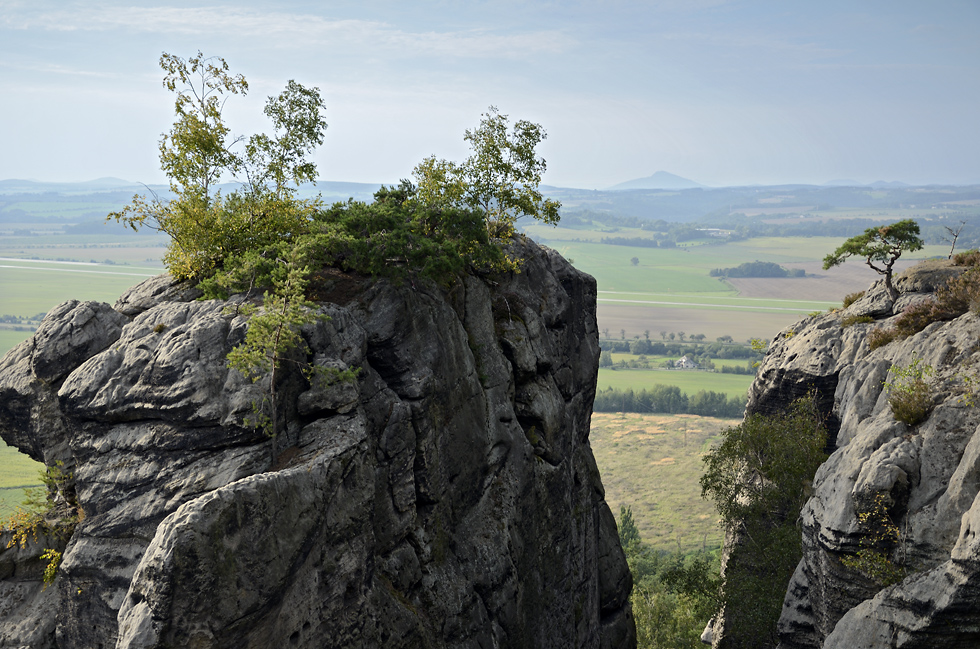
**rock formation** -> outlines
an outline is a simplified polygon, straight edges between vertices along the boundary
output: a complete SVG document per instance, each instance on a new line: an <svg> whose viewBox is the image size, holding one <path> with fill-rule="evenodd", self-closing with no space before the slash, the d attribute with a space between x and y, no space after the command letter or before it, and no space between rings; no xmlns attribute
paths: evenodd
<svg viewBox="0 0 980 649"><path fill-rule="evenodd" d="M40 553L46 541L5 550L10 534L0 539L0 647L149 649L167 647L634 647L635 635L628 598L632 583L588 441L598 358L594 280L570 267L558 254L527 242L517 251L525 260L522 273L502 278L467 277L449 289L326 273L318 281L318 305L326 318L303 328L311 363L340 370L358 368L355 380L312 385L297 371L281 373L276 387L284 424L274 440L247 423L254 407L270 389L268 375L254 384L226 365L225 354L243 339L249 321L236 310L237 301L196 301L196 290L161 276L134 287L114 305L70 301L51 311L33 338L10 351L0 364L0 434L8 444L53 467L58 461L74 476L68 488L82 513L52 586L42 586Z"/></svg>
<svg viewBox="0 0 980 649"><path fill-rule="evenodd" d="M932 262L910 269L895 282L901 294L894 305L880 281L862 298L843 311L809 317L776 336L751 389L747 412L775 412L811 388L818 388L830 429L832 454L815 475L811 497L801 515L804 555L789 586L779 624L782 649L954 648L980 647L980 411L976 408L980 383L980 317L969 312L951 321L932 323L919 333L871 350L866 337L872 328L890 326L907 305L930 298L937 285L965 270L944 262ZM888 368L906 368L915 362L933 371L926 379L932 411L924 421L911 426L895 419L884 384L896 379ZM877 321L842 326L844 316L871 316ZM862 567L853 561L861 553L876 560ZM880 503L879 515L868 518L876 503Z"/></svg>

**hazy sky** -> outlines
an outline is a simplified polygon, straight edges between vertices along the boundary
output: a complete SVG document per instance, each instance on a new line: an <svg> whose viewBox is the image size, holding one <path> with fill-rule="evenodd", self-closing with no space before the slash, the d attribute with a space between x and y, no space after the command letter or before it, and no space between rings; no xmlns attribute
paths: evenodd
<svg viewBox="0 0 980 649"><path fill-rule="evenodd" d="M225 115L236 134L266 130L261 104L291 79L322 88L328 108L326 144L316 157L323 180L394 183L426 155L459 159L467 155L462 135L491 104L512 117L541 122L550 136L541 149L549 164L546 184L597 189L664 170L710 185L892 180L914 183L980 181L980 1L903 0L822 2L693 0L629 1L388 0L203 3L176 0L151 3L0 0L0 177L72 182L110 176L149 183L162 182L155 143L172 122L173 99L162 87L158 58L163 51L187 57L198 51L223 57L251 82L249 97L230 99Z"/></svg>

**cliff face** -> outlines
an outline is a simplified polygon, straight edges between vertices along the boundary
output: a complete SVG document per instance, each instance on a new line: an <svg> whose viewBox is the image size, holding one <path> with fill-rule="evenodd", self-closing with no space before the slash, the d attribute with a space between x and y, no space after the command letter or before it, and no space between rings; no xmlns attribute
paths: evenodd
<svg viewBox="0 0 980 649"><path fill-rule="evenodd" d="M253 384L226 366L225 354L244 337L248 322L224 302L194 301L195 291L158 277L133 288L114 306L69 302L51 312L34 337L11 351L0 364L0 436L49 466L60 460L74 474L74 491L84 516L67 545L57 581L43 589L38 557L45 540L25 549L0 550L0 646L80 648L223 647L635 647L628 596L632 583L587 439L598 359L594 281L553 253L526 242L518 253L527 260L522 273L496 283L471 276L451 290L325 275L318 302L330 319L303 328L313 362L324 367L360 369L355 381L313 388L296 372L285 372L276 386L286 423L274 441L244 423L268 387L268 377Z"/></svg>
<svg viewBox="0 0 980 649"><path fill-rule="evenodd" d="M980 357L980 318L969 313L949 322L935 322L914 336L870 350L866 337L871 328L890 325L906 305L929 297L941 281L964 270L932 261L908 271L895 282L902 294L893 306L880 281L863 298L842 312L810 317L776 336L750 392L749 412L776 411L812 387L819 388L831 433L833 453L818 471L801 518L804 555L789 586L779 626L783 649L900 647L905 648L980 647L980 411L976 408ZM927 379L933 412L914 427L895 420L883 382L892 382L891 367L907 367L916 361L934 372ZM843 563L859 552L878 549L888 561L877 561L894 575L891 580L868 577L874 571L854 569ZM848 315L871 315L877 322L841 327L841 317ZM862 523L857 516L877 501L883 514ZM883 525L889 525L898 537L880 533Z"/></svg>

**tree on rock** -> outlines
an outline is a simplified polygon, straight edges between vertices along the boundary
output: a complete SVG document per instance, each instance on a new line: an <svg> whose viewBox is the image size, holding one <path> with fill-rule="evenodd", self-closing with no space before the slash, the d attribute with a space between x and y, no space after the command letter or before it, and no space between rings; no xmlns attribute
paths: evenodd
<svg viewBox="0 0 980 649"><path fill-rule="evenodd" d="M846 241L832 253L824 258L823 269L827 269L841 264L849 257L853 255L864 257L868 266L880 274L884 276L886 287L893 302L899 294L892 284L893 266L904 251L918 251L925 245L919 235L920 231L917 223L910 218L888 225L869 228L862 234L851 238Z"/></svg>
<svg viewBox="0 0 980 649"><path fill-rule="evenodd" d="M473 153L462 163L436 159L434 155L425 159L413 170L418 187L416 200L427 207L440 208L475 209L485 213L488 232L493 240L507 240L513 235L515 220L528 215L549 224L558 224L560 202L544 198L538 188L547 164L534 150L547 137L542 125L519 119L511 128L508 116L499 114L497 107L491 106L476 129L465 131L464 139L470 144Z"/></svg>

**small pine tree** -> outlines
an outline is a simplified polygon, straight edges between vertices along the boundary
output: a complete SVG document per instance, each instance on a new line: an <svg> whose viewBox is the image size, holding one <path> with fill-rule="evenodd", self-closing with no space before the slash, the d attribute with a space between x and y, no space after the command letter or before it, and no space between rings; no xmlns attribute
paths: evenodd
<svg viewBox="0 0 980 649"><path fill-rule="evenodd" d="M620 511L620 520L618 528L621 545L627 551L641 543L641 539L639 531L633 519L631 508L621 504Z"/></svg>

